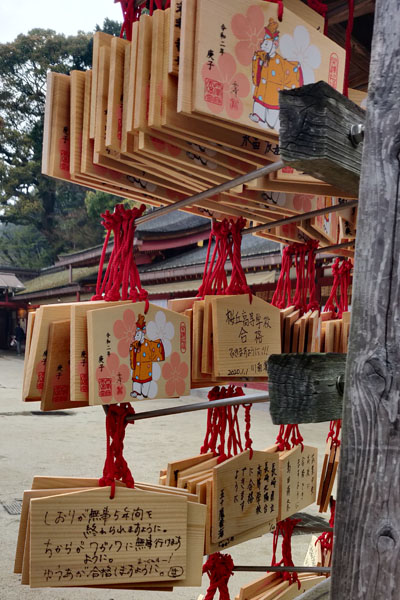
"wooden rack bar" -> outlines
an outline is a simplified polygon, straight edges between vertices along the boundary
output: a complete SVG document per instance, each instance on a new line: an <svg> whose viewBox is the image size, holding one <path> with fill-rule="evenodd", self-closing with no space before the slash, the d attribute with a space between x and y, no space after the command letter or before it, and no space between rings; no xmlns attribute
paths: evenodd
<svg viewBox="0 0 400 600"><path fill-rule="evenodd" d="M326 207L305 213L295 215L275 221L271 221L270 223L265 223L243 230L242 234L248 234L273 228L286 225L291 223L303 221L311 218L329 213L337 212L356 206L359 200L355 199L347 202L328 207Z"/></svg>
<svg viewBox="0 0 400 600"><path fill-rule="evenodd" d="M297 566L288 567L282 566L247 566L235 565L233 569L234 571L255 572L286 572L309 573L323 573L330 574L332 568L328 567L319 567Z"/></svg>
<svg viewBox="0 0 400 600"><path fill-rule="evenodd" d="M151 411L144 411L128 417L126 419L127 422L134 422L138 420L146 419L156 417L185 413L208 409L213 407L234 406L244 404L251 404L267 402L269 401L269 395L267 391L266 393L258 396L244 396L219 400L202 402L180 406L169 407L162 409L158 409ZM103 408L107 414L108 406L104 405Z"/></svg>
<svg viewBox="0 0 400 600"><path fill-rule="evenodd" d="M282 160L265 166L218 185L202 192L158 209L152 212L139 217L136 221L136 225L149 221L174 211L190 205L194 205L199 203L203 200L207 199L214 195L227 191L237 186L244 184L257 178L279 170L285 166Z"/></svg>

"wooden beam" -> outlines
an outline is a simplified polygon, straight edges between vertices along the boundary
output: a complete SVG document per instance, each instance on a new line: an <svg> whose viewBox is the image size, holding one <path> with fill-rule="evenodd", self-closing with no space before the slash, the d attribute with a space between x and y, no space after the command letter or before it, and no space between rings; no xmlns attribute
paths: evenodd
<svg viewBox="0 0 400 600"><path fill-rule="evenodd" d="M281 158L286 164L357 196L361 165L362 143L355 148L350 139L350 130L352 125L363 124L365 119L365 111L335 90L325 82L314 83L297 89L280 92L280 140Z"/></svg>
<svg viewBox="0 0 400 600"><path fill-rule="evenodd" d="M293 353L270 355L267 365L269 386L270 412L274 424L293 424L327 422L341 418L343 406L342 394L337 384L339 377L344 377L346 354L336 353Z"/></svg>
<svg viewBox="0 0 400 600"><path fill-rule="evenodd" d="M370 60L370 54L369 50L353 37L351 39L351 57L349 77L349 87L358 88L362 86L366 88L368 83ZM344 48L345 46L346 34L346 30L344 26L340 24L329 26L328 34L330 39L331 39Z"/></svg>
<svg viewBox="0 0 400 600"><path fill-rule="evenodd" d="M400 478L399 459L400 437L400 304L400 270L399 266L400 242L400 114L399 109L400 73L397 67L400 53L400 14L398 0L377 0L376 4L368 107L361 178L353 290L352 317L344 399L343 434L336 520L331 597L335 599L368 600L398 600L400 587Z"/></svg>
<svg viewBox="0 0 400 600"><path fill-rule="evenodd" d="M337 2L333 2L328 5L328 11L327 15L328 19L328 26L344 22L347 22L349 13L348 8L348 0L338 0ZM368 14L373 13L375 8L375 0L356 0L354 7L354 18L356 18Z"/></svg>

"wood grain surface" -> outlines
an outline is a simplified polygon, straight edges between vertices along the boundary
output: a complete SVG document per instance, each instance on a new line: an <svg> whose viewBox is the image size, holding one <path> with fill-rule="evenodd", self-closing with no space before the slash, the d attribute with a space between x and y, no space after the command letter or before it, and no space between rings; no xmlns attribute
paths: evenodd
<svg viewBox="0 0 400 600"><path fill-rule="evenodd" d="M400 442L399 400L400 386L399 292L400 214L399 162L400 142L400 115L398 101L400 93L400 74L397 68L400 51L400 13L398 0L377 0L376 5L363 160L360 183L360 196L353 290L352 319L346 375L342 446L335 533L331 597L358 600L396 600L400 595L400 471L398 466Z"/></svg>

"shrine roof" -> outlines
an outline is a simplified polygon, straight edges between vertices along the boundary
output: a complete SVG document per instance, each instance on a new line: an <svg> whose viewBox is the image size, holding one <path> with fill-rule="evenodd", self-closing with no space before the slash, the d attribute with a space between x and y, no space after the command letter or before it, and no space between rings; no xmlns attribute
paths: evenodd
<svg viewBox="0 0 400 600"><path fill-rule="evenodd" d="M177 234L183 234L187 235L194 231L206 229L210 229L210 219L178 211L174 211L158 218L139 224L136 230L136 234L139 239L163 235L162 236L172 237Z"/></svg>
<svg viewBox="0 0 400 600"><path fill-rule="evenodd" d="M139 269L140 272L144 272L161 271L165 269L177 268L194 265L204 265L207 254L207 243L202 247L198 247L169 258L155 262L149 265L142 265ZM262 255L278 253L281 246L277 243L264 238L258 237L251 235L245 235L242 240L242 257L254 257Z"/></svg>

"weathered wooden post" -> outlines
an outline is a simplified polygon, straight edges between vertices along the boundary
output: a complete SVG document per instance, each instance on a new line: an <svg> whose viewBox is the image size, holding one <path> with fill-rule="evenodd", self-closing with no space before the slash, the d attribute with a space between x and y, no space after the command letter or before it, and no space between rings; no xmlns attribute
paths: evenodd
<svg viewBox="0 0 400 600"><path fill-rule="evenodd" d="M398 600L400 594L400 292L400 0L377 0L376 5L365 141L361 174L350 341L347 364L343 424L343 436L336 522L331 594L331 600Z"/></svg>

